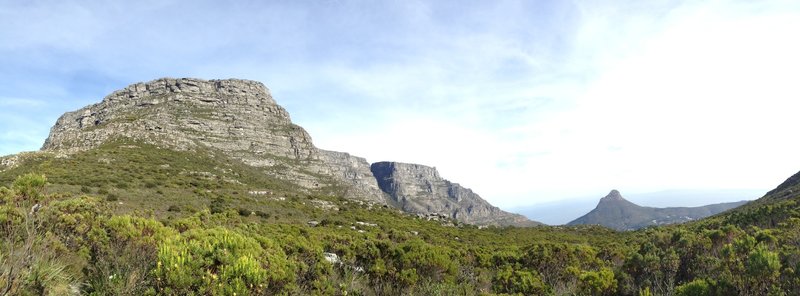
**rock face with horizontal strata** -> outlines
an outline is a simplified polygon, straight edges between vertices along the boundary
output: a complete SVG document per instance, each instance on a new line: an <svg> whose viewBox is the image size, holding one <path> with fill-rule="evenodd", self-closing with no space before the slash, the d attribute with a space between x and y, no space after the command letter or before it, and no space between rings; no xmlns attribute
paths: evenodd
<svg viewBox="0 0 800 296"><path fill-rule="evenodd" d="M338 193L350 198L365 200L380 204L390 203L413 213L441 212L467 224L526 225L534 223L519 215L512 215L492 206L468 189L440 178L435 170L426 170L420 165L416 177L402 175L395 191L387 191L373 175L375 164L371 168L365 159L344 153L322 150L315 147L308 133L302 128L292 123L287 111L276 103L265 86L259 82L239 79L214 80L162 78L145 83L136 83L109 95L100 102L63 115L56 122L41 150L67 154L88 150L118 138L129 139L181 151L214 151L252 166L266 168L265 173L290 181L309 191L322 188L339 188ZM430 184L429 192L414 191L418 184Z"/></svg>
<svg viewBox="0 0 800 296"><path fill-rule="evenodd" d="M339 176L350 186L343 193L346 197L353 196L359 196L368 197L363 199L367 199L374 202L384 204L389 199L388 195L381 190L377 182L370 169L370 165L365 158L350 155L349 153L331 151L319 149L321 159L330 165L332 174Z"/></svg>
<svg viewBox="0 0 800 296"><path fill-rule="evenodd" d="M408 212L423 214L443 214L451 218L467 223L479 225L504 225L531 226L539 224L520 215L505 212L487 202L471 190L442 178L435 168L422 165L393 162L380 162L372 164L371 169L381 189L390 196L394 204Z"/></svg>
<svg viewBox="0 0 800 296"><path fill-rule="evenodd" d="M102 102L65 114L56 122L42 149L47 150L77 151L93 148L112 138L123 136L179 150L186 150L205 145L238 155L248 163L263 164L262 154L269 154L294 160L312 160L318 157L308 134L300 127L292 124L288 113L274 101L266 87L259 82L233 79L225 80L176 79L164 78L146 83L137 83L104 98Z"/></svg>
<svg viewBox="0 0 800 296"><path fill-rule="evenodd" d="M116 138L127 138L177 150L212 149L256 167L275 168L269 173L276 177L289 180L305 189L313 189L331 185L342 180L341 176L333 174L336 170L320 159L320 151L313 145L310 135L302 128L292 123L287 111L276 103L265 86L259 82L235 79L220 80L182 79L163 78L146 83L133 84L106 97L101 102L64 115L59 118L41 150L56 151L68 153L91 149ZM366 199L375 201L372 196L360 196Z"/></svg>

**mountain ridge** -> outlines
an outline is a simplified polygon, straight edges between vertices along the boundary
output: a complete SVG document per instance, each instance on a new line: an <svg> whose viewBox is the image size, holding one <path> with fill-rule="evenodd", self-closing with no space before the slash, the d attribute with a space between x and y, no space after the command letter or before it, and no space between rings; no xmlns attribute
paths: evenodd
<svg viewBox="0 0 800 296"><path fill-rule="evenodd" d="M633 230L649 226L681 223L701 219L745 204L749 201L744 201L714 204L696 207L672 207L660 208L640 206L623 198L619 191L613 189L608 195L600 199L596 207L586 214L566 224L569 225L596 224L619 230Z"/></svg>
<svg viewBox="0 0 800 296"><path fill-rule="evenodd" d="M108 95L100 102L62 115L52 129L41 150L67 155L95 148L104 143L119 138L130 138L150 144L180 151L193 151L206 148L220 151L226 156L256 167L269 168L274 177L296 183L307 192L335 192L349 198L363 200L382 205L392 204L392 198L378 186L370 164L363 158L346 153L320 149L315 146L310 135L301 127L293 123L287 111L276 102L265 85L257 81L236 79L206 80L191 78L162 78L144 83L136 83ZM449 199L449 191L438 191L430 196L429 205L416 208L411 213L426 214L444 214L460 221L470 221L484 225L538 225L519 215L510 214L492 206L475 193L469 192L471 202L459 204L435 201ZM415 175L426 175L424 166L417 166Z"/></svg>

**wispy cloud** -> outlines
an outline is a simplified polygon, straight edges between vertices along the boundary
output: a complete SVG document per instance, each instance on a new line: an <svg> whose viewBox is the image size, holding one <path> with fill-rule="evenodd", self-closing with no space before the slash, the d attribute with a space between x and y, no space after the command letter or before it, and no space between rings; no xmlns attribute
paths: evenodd
<svg viewBox="0 0 800 296"><path fill-rule="evenodd" d="M470 187L502 207L565 197L602 194L612 187L641 191L731 184L764 189L797 169L799 142L790 137L798 94L796 78L800 6L796 1L658 1L621 3L617 1L384 1L380 2L346 1L239 2L222 5L215 1L168 1L83 3L71 1L43 1L8 3L0 13L0 89L1 105L0 145L10 153L40 145L58 114L99 100L106 94L128 84L164 76L214 78L238 77L264 81L297 122L308 129L320 147L348 151L374 160L400 160L437 166L446 177ZM19 120L36 131L20 137ZM747 169L729 169L734 161Z"/></svg>
<svg viewBox="0 0 800 296"><path fill-rule="evenodd" d="M37 107L45 105L45 101L40 99L15 98L0 97L0 107L21 107L30 108Z"/></svg>

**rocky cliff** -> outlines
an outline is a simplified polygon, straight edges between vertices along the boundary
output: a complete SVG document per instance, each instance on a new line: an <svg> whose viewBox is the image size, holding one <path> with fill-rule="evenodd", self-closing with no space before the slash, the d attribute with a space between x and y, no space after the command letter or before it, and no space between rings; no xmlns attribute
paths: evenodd
<svg viewBox="0 0 800 296"><path fill-rule="evenodd" d="M365 158L354 156L347 153L324 150L320 149L320 158L330 166L332 174L340 177L348 185L342 193L346 196L365 196L376 202L385 203L389 198L386 193L381 190L377 182L370 169L370 165Z"/></svg>
<svg viewBox="0 0 800 296"><path fill-rule="evenodd" d="M255 167L264 168L264 172L280 179L287 180L308 191L341 194L347 197L383 204L389 203L415 213L446 212L450 216L463 222L477 224L513 225L535 224L521 216L503 212L489 204L469 190L438 177L438 173L421 173L401 177L397 192L385 192L373 172L382 165L372 166L364 159L340 152L322 150L315 147L308 133L302 128L293 124L286 110L276 103L265 86L259 82L234 79L221 80L181 79L164 78L149 82L133 84L106 97L99 103L65 114L59 118L41 149L65 155L95 148L109 141L120 139L130 139L180 151L218 153ZM431 184L429 195L414 191L411 184ZM411 201L398 203L398 192L402 192L402 199Z"/></svg>
<svg viewBox="0 0 800 296"><path fill-rule="evenodd" d="M180 79L164 78L145 83L138 83L111 94L98 103L64 115L59 118L41 150L71 153L94 148L109 140L126 138L177 150L199 151L204 149L222 152L225 156L240 160L249 165L266 168L266 172L310 190L335 187L342 183L363 187L358 179L352 177L346 161L340 161L315 147L310 136L303 128L293 124L287 111L276 103L265 86L259 82L234 79L220 80ZM347 196L385 204L384 197L368 190L346 190Z"/></svg>
<svg viewBox="0 0 800 296"><path fill-rule="evenodd" d="M422 165L393 162L379 162L372 164L371 169L381 189L390 196L393 204L408 212L423 214L443 214L451 218L467 223L482 225L506 225L529 226L540 224L529 220L521 215L505 212L487 202L471 190L442 178L435 168Z"/></svg>
<svg viewBox="0 0 800 296"><path fill-rule="evenodd" d="M585 215L568 223L568 225L591 224L601 225L618 230L633 230L649 226L681 223L703 218L743 205L746 201L716 204L698 207L673 207L663 208L643 207L635 204L623 198L618 190L612 190L609 194L601 199L596 208Z"/></svg>

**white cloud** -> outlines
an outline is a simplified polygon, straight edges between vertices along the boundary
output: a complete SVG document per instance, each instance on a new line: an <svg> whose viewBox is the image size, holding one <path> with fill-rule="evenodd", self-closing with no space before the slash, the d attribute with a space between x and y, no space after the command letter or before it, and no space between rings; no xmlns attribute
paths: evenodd
<svg viewBox="0 0 800 296"><path fill-rule="evenodd" d="M591 2L539 1L453 2L402 1L374 3L340 1L305 3L239 3L222 7L213 2L164 1L86 5L68 1L16 5L0 13L0 59L0 95L7 97L47 97L48 110L101 99L100 90L165 76L235 77L262 80L322 148L348 151L372 160L396 160L438 166L443 176L471 188L499 206L512 206L582 195L599 196L613 187L627 192L692 187L770 187L796 170L798 141L791 136L798 95L796 79L800 1L735 1ZM41 135L50 127L41 115L23 111L17 116L35 118ZM2 99L0 105L18 107L35 101ZM2 138L4 147L24 147ZM0 129L6 135L15 128L7 124Z"/></svg>

